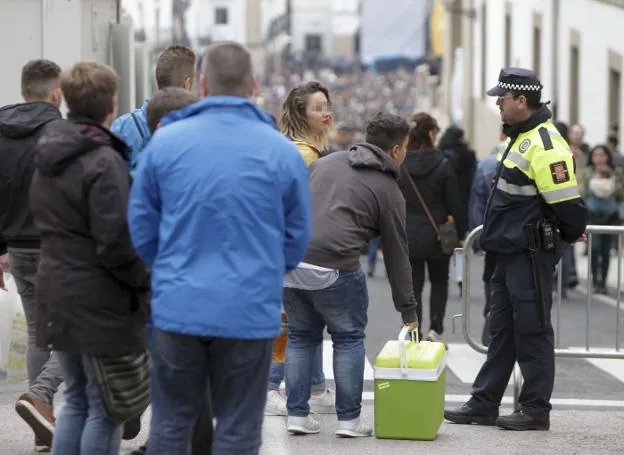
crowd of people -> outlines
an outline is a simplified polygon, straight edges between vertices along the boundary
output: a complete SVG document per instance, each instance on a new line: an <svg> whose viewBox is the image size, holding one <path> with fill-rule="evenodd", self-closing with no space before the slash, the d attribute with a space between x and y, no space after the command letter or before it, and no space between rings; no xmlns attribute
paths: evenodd
<svg viewBox="0 0 624 455"><path fill-rule="evenodd" d="M617 136L612 135L603 143L591 147L585 141L585 129L581 124L575 124L570 127L563 122L557 122L556 125L561 134L566 138L574 157L580 194L586 202L589 212L589 223L596 225L620 225L624 220L624 157L618 150ZM595 234L592 240L591 260L589 266L591 271L593 292L600 294L609 294L607 280L612 259L612 252L617 249L615 236L607 234ZM578 283L574 251L569 247L563 255L564 277L563 289L574 288ZM586 249L583 254L588 254Z"/></svg>
<svg viewBox="0 0 624 455"><path fill-rule="evenodd" d="M34 431L36 448L62 455L116 455L122 439L134 439L140 431L140 417L151 402L149 441L135 454L258 455L264 416L284 416L290 434L315 434L321 430L313 412L337 414L337 437L370 437L373 427L361 417L368 300L366 277L360 266L361 251L373 241L381 246L398 321L425 339L442 342L452 252L475 223L470 212L474 176L488 176L457 125L442 133L435 118L424 112L416 113L415 73L338 75L322 72L316 80L289 79L257 91L248 50L236 43L218 43L207 48L197 77L195 52L183 46L170 46L160 55L156 69L157 93L136 110L117 118L118 77L108 65L83 61L65 70L47 59L28 62L22 70L22 103L0 109L2 270L14 274L28 322L28 392L17 398L16 411ZM586 155L584 189L592 217L605 223L615 222L623 182L614 168L611 150L598 145L587 155L575 152L579 175ZM328 387L323 371L322 342L325 328L334 342L335 391ZM421 307L426 268L431 287L428 331L423 331ZM604 286L606 243L596 255L596 287ZM287 330L287 345L283 359L275 355L274 338ZM54 395L64 381L65 406L55 418ZM441 227L453 233L453 239L442 243ZM64 98L69 111L65 120L58 110ZM573 152L579 139L569 135Z"/></svg>
<svg viewBox="0 0 624 455"><path fill-rule="evenodd" d="M348 73L337 73L328 68L313 72L311 71L304 72L303 77L296 73L271 77L270 83L259 89L255 97L256 103L268 113L278 116L281 109L282 101L290 90L298 85L303 81L312 80L317 80L325 86L332 95L332 111L335 117L341 124L346 125L358 133L359 139L363 139L363 135L368 121L377 113L381 111L409 118L418 104L418 82L420 77L417 71L410 71L401 68L383 73L367 70Z"/></svg>

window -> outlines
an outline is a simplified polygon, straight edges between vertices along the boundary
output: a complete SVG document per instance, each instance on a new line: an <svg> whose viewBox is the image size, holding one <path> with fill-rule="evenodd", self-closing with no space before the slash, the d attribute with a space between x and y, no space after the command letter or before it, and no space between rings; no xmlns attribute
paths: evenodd
<svg viewBox="0 0 624 455"><path fill-rule="evenodd" d="M511 15L508 11L505 16L505 67L507 68L511 66L511 28L512 24L511 19Z"/></svg>
<svg viewBox="0 0 624 455"><path fill-rule="evenodd" d="M570 112L569 116L570 124L573 125L579 122L579 98L580 94L579 89L579 82L580 62L579 47L573 44L570 49L570 96L569 94L570 102Z"/></svg>
<svg viewBox="0 0 624 455"><path fill-rule="evenodd" d="M483 3L481 9L481 93L482 99L485 99L487 89L486 85L487 79L486 71L487 67L487 23L486 19L487 15L487 7L485 3Z"/></svg>
<svg viewBox="0 0 624 455"><path fill-rule="evenodd" d="M315 52L322 53L322 39L321 35L317 34L307 34L305 37L305 50L308 52Z"/></svg>
<svg viewBox="0 0 624 455"><path fill-rule="evenodd" d="M540 69L541 57L541 28L539 25L535 25L533 29L533 71L540 77L541 73Z"/></svg>
<svg viewBox="0 0 624 455"><path fill-rule="evenodd" d="M609 100L609 110L608 114L610 134L611 133L617 130L620 124L621 108L620 102L621 92L621 71L611 68L610 67L609 74L608 94Z"/></svg>
<svg viewBox="0 0 624 455"><path fill-rule="evenodd" d="M228 23L228 9L224 7L219 7L215 8L215 24L218 25L227 25Z"/></svg>

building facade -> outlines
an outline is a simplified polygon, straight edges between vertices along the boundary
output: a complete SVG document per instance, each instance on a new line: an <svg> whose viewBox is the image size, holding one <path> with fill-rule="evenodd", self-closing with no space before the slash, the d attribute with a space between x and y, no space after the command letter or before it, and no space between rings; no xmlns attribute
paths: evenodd
<svg viewBox="0 0 624 455"><path fill-rule="evenodd" d="M621 89L624 51L624 42L613 32L624 19L624 0L524 0L520 1L490 0L445 0L447 16L445 60L450 63L444 78L445 96L444 109L448 118L460 119L479 155L487 154L497 143L500 120L495 100L486 96L485 91L496 83L501 67L516 66L531 68L537 72L544 86L543 98L551 102L550 106L557 119L572 124L578 122L585 127L587 141L592 144L605 142L609 134L621 132L624 125L622 115L623 94ZM459 47L462 59L454 59ZM455 110L451 106L460 106L460 114ZM454 87L453 80L463 81Z"/></svg>
<svg viewBox="0 0 624 455"><path fill-rule="evenodd" d="M111 25L120 21L117 0L84 0L77 2L63 2L47 0L1 0L0 5L0 40L3 44L0 49L0 59L3 63L3 70L0 79L0 106L21 101L20 86L21 68L28 61L32 59L46 58L55 61L62 67L67 67L81 60L94 60L111 64L110 51Z"/></svg>
<svg viewBox="0 0 624 455"><path fill-rule="evenodd" d="M305 67L311 67L315 61L332 62L350 62L357 58L357 38L360 25L360 10L361 0L262 0L262 27L265 40L265 55L273 71L279 72L284 60L289 58Z"/></svg>

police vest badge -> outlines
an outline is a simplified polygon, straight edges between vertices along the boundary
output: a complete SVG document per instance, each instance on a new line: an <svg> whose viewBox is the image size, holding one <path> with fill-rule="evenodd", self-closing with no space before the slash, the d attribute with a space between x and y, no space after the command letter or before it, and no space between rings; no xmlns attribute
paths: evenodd
<svg viewBox="0 0 624 455"><path fill-rule="evenodd" d="M569 181L570 177L566 162L564 161L561 161L550 164L550 167L553 183L558 184L564 183Z"/></svg>

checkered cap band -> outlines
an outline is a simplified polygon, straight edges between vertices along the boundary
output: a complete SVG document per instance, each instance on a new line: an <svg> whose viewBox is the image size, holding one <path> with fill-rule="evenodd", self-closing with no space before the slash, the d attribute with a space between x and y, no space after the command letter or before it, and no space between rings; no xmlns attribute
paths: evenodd
<svg viewBox="0 0 624 455"><path fill-rule="evenodd" d="M498 87L508 90L521 91L539 91L543 88L542 87L541 85L529 85L515 84L500 82L500 80L497 84Z"/></svg>

